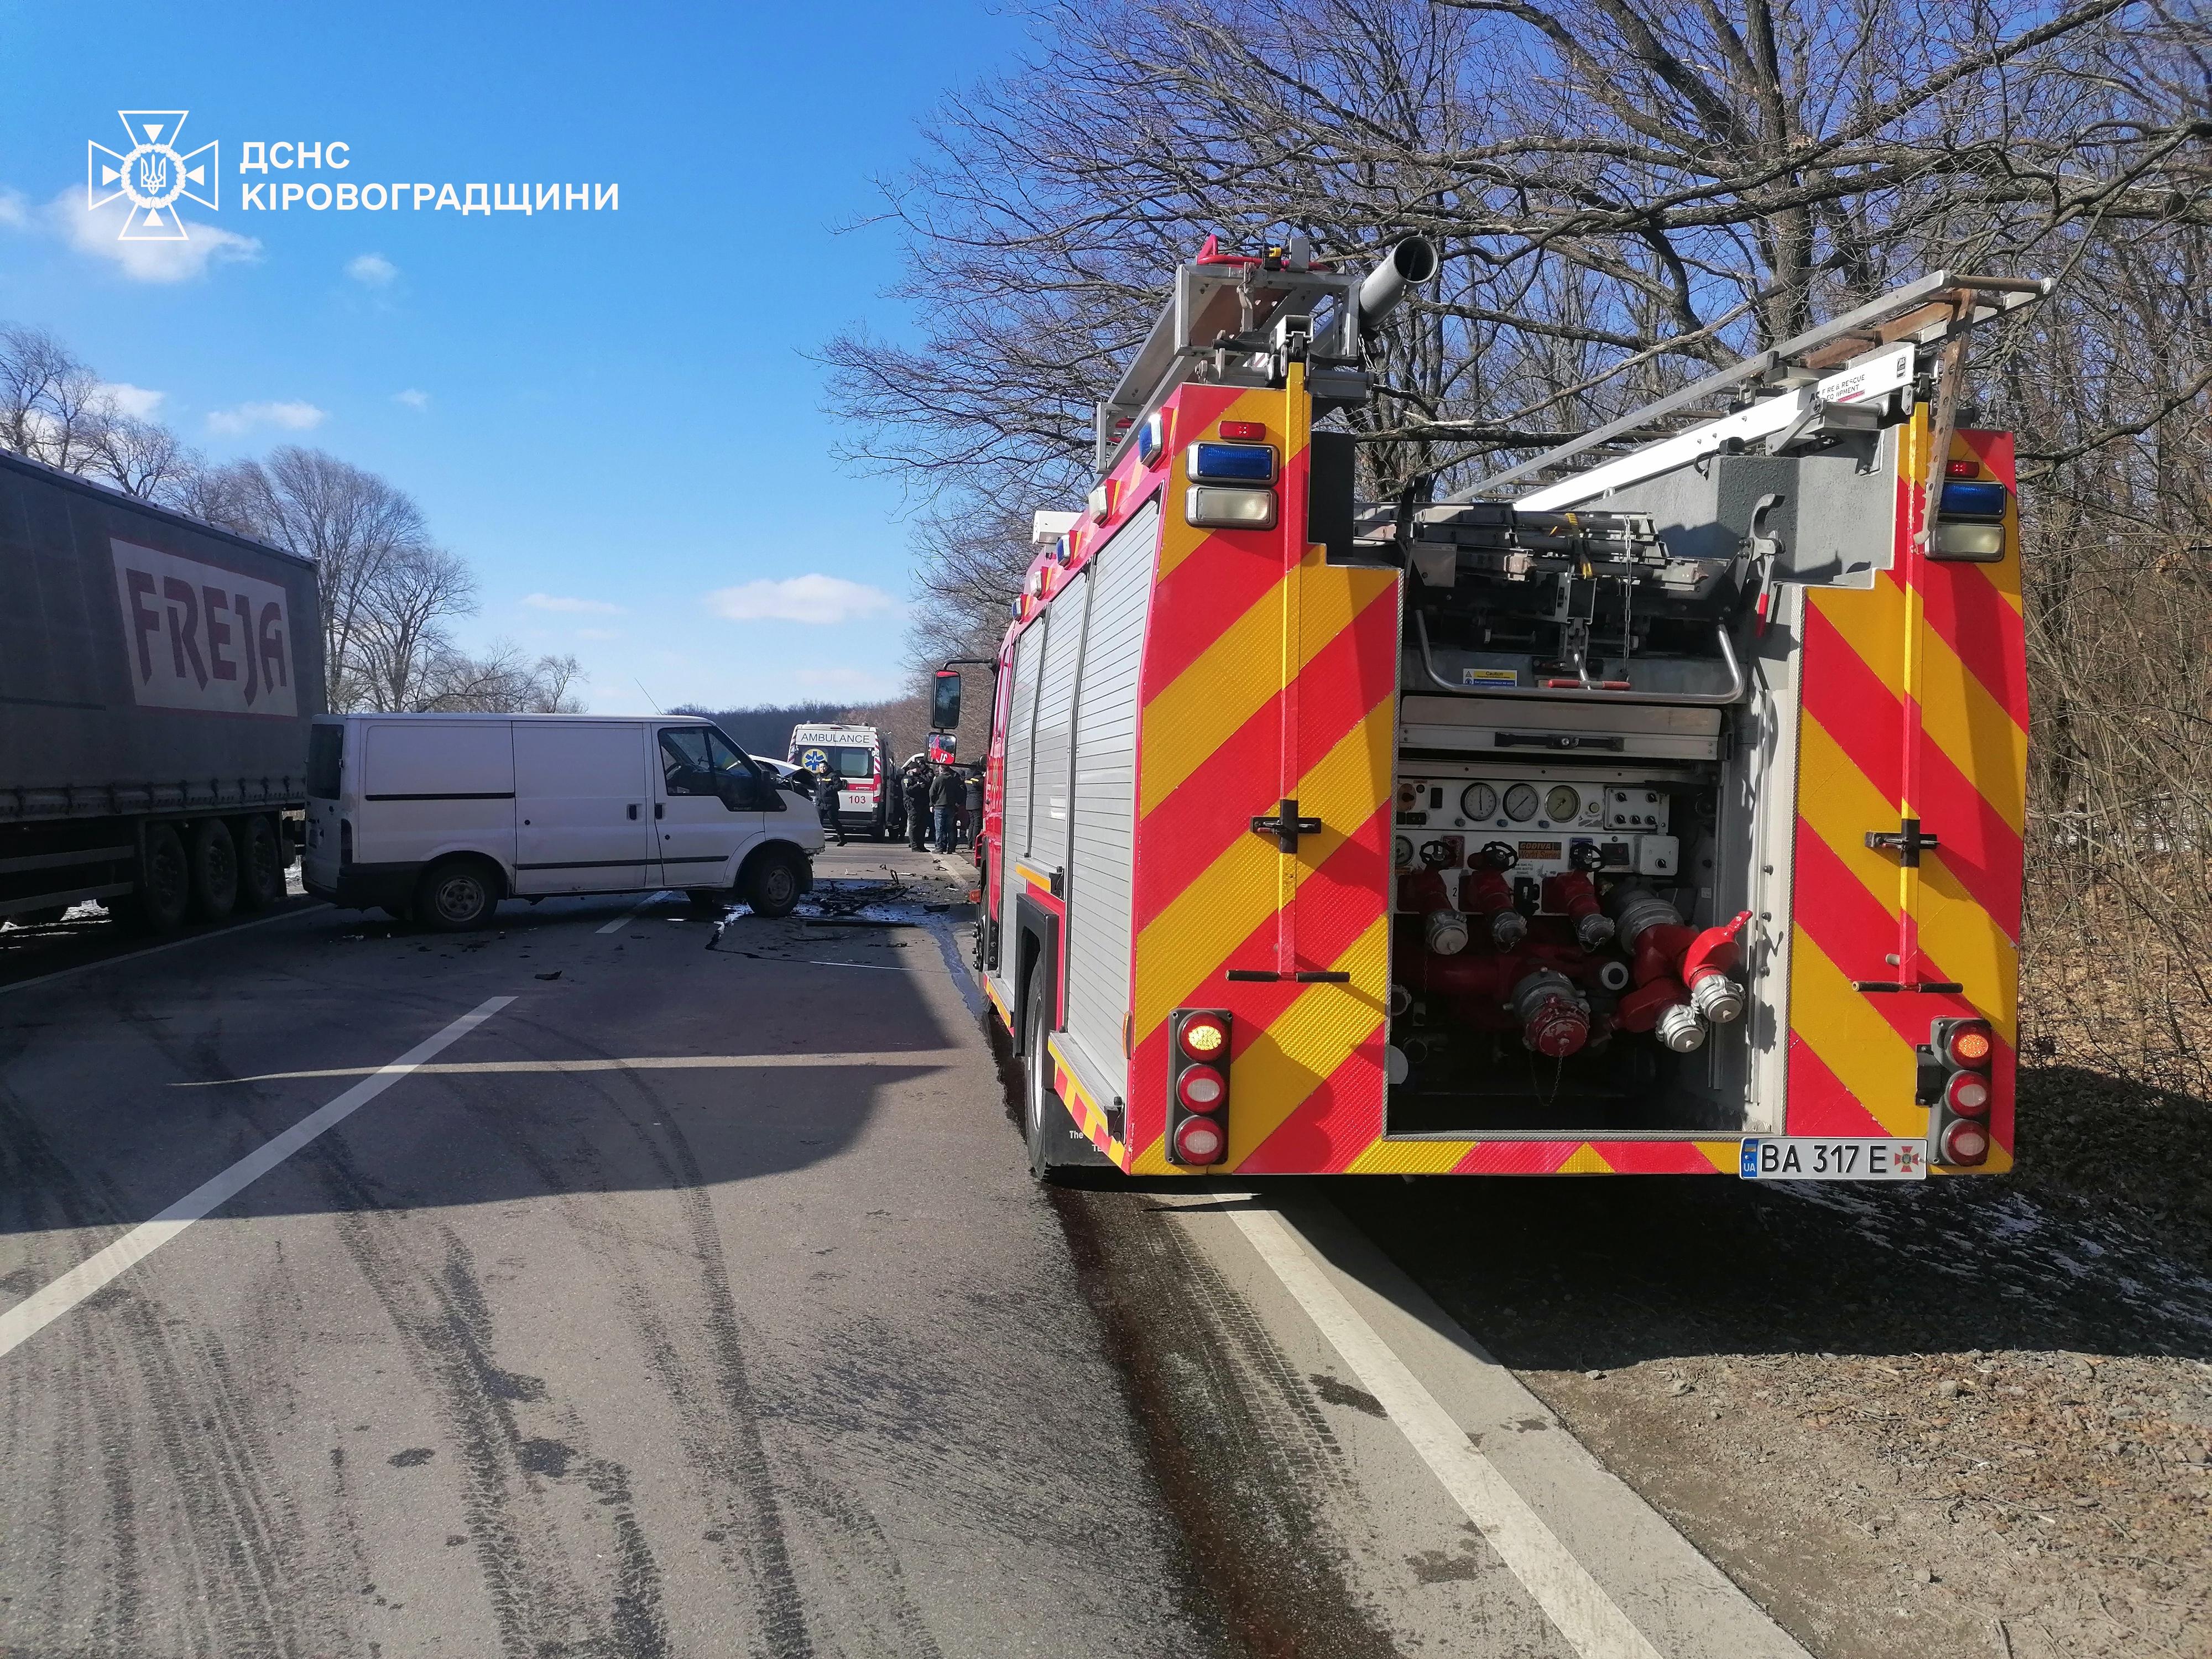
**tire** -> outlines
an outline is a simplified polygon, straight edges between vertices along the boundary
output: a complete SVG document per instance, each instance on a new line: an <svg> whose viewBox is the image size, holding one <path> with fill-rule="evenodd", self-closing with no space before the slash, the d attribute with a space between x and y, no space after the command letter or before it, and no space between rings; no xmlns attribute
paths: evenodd
<svg viewBox="0 0 2212 1659"><path fill-rule="evenodd" d="M155 934L170 933L183 924L190 908L191 885L191 866L182 841L173 826L167 823L153 823L145 827L137 890L117 904L118 917L136 931Z"/></svg>
<svg viewBox="0 0 2212 1659"><path fill-rule="evenodd" d="M254 913L270 908L285 897L284 860L282 842L274 820L264 815L254 815L234 821L234 836L238 849L237 908Z"/></svg>
<svg viewBox="0 0 2212 1659"><path fill-rule="evenodd" d="M412 915L413 920L435 932L455 933L477 930L490 925L501 896L501 883L495 868L482 859L462 857L443 860L426 871L417 885Z"/></svg>
<svg viewBox="0 0 2212 1659"><path fill-rule="evenodd" d="M1073 1184L1081 1164L1070 1155L1080 1133L1053 1084L1053 1061L1047 1045L1050 986L1042 963L1031 969L1025 1018L1024 1127L1031 1176L1039 1182L1055 1185Z"/></svg>
<svg viewBox="0 0 2212 1659"><path fill-rule="evenodd" d="M200 921L212 922L226 920L236 907L240 884L238 850L227 822L218 819L203 819L194 825L187 843L191 912Z"/></svg>
<svg viewBox="0 0 2212 1659"><path fill-rule="evenodd" d="M795 908L805 889L805 872L798 856L786 851L770 851L762 854L753 863L747 876L743 898L756 915L770 919L788 915Z"/></svg>

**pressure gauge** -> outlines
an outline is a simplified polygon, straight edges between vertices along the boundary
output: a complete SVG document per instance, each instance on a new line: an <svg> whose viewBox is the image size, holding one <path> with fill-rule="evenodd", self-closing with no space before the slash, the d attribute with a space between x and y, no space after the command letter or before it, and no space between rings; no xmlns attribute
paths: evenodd
<svg viewBox="0 0 2212 1659"><path fill-rule="evenodd" d="M1575 787L1561 784L1553 787L1547 793L1545 802L1547 815L1553 823L1571 823L1580 810L1580 797Z"/></svg>
<svg viewBox="0 0 2212 1659"><path fill-rule="evenodd" d="M1515 785L1507 790L1503 799L1505 815L1514 822L1526 823L1536 817L1540 803L1536 789L1526 783Z"/></svg>
<svg viewBox="0 0 2212 1659"><path fill-rule="evenodd" d="M1497 792L1489 785L1479 782L1468 786L1463 792L1461 801L1462 810L1468 818L1478 820L1487 820L1496 813L1498 805Z"/></svg>
<svg viewBox="0 0 2212 1659"><path fill-rule="evenodd" d="M1394 864L1396 868L1406 869L1412 867L1413 860L1413 848L1409 837L1399 836L1394 838Z"/></svg>

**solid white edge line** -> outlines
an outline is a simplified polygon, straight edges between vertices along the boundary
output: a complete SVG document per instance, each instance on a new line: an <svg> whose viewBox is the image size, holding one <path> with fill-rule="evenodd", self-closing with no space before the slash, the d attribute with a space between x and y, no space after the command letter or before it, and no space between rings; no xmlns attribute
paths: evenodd
<svg viewBox="0 0 2212 1659"><path fill-rule="evenodd" d="M1454 1500L1582 1659L1662 1659L1657 1650L1492 1464L1476 1449L1456 1422L1333 1284L1285 1219L1272 1210L1237 1209L1233 1218L1261 1257L1384 1410Z"/></svg>
<svg viewBox="0 0 2212 1659"><path fill-rule="evenodd" d="M602 936L613 933L629 924L646 909L661 899L670 890L663 889L648 895L619 917L597 928L596 933Z"/></svg>
<svg viewBox="0 0 2212 1659"><path fill-rule="evenodd" d="M204 933L64 969L28 979L0 985L0 995L21 991L98 969L193 945L211 941L235 933L279 922L332 907L326 902L319 902Z"/></svg>
<svg viewBox="0 0 2212 1659"><path fill-rule="evenodd" d="M173 1239L284 1160L516 1000L512 994L491 998L266 1142L149 1220L138 1225L0 1316L1 1358Z"/></svg>

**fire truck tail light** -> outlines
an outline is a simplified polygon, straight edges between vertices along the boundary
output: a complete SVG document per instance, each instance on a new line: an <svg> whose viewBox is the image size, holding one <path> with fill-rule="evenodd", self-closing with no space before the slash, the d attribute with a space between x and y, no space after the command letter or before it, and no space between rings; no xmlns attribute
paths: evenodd
<svg viewBox="0 0 2212 1659"><path fill-rule="evenodd" d="M1228 1045L1227 1030L1221 1021L1210 1016L1200 1015L1188 1019L1182 1027L1180 1041L1183 1051L1194 1060L1212 1060L1224 1054Z"/></svg>
<svg viewBox="0 0 2212 1659"><path fill-rule="evenodd" d="M1991 1087L1985 1078L1975 1073L1961 1072L1952 1076L1946 1087L1946 1104L1953 1113L1963 1118L1981 1118L1988 1114L1991 1100Z"/></svg>
<svg viewBox="0 0 2212 1659"><path fill-rule="evenodd" d="M1273 447L1260 444L1200 441L1192 444L1188 453L1188 472L1193 483L1271 485L1276 477L1276 454Z"/></svg>
<svg viewBox="0 0 2212 1659"><path fill-rule="evenodd" d="M1941 1135L1938 1162L1954 1165L1977 1165L1985 1161L1990 1150L1990 1140L1987 1130L1978 1122L1963 1119L1950 1124Z"/></svg>
<svg viewBox="0 0 2212 1659"><path fill-rule="evenodd" d="M2002 557L2005 535L2002 523L1938 521L1933 550L1939 556L1967 562L1994 562Z"/></svg>
<svg viewBox="0 0 2212 1659"><path fill-rule="evenodd" d="M1178 1097L1184 1105L1194 1111L1210 1113L1221 1104L1226 1091L1225 1081L1219 1072L1209 1066L1197 1065L1185 1070L1177 1084Z"/></svg>
<svg viewBox="0 0 2212 1659"><path fill-rule="evenodd" d="M1993 1033L1987 1023L1978 1020L1962 1020L1952 1026L1944 1039L1945 1057L1953 1066L1985 1072L1990 1065L1994 1048Z"/></svg>
<svg viewBox="0 0 2212 1659"><path fill-rule="evenodd" d="M1277 499L1272 488L1236 489L1194 485L1187 494L1186 518L1193 526L1262 530L1273 528L1277 520Z"/></svg>
<svg viewBox="0 0 2212 1659"><path fill-rule="evenodd" d="M1946 477L1949 479L1977 479L1979 476L1979 465L1976 461L1954 459L1946 462Z"/></svg>
<svg viewBox="0 0 2212 1659"><path fill-rule="evenodd" d="M1209 1118L1202 1115L1194 1115L1184 1120L1175 1133L1175 1146L1178 1162L1192 1165L1210 1165L1221 1162L1225 1151L1226 1139L1222 1127Z"/></svg>
<svg viewBox="0 0 2212 1659"><path fill-rule="evenodd" d="M1265 422L1248 421L1224 421L1220 423L1219 434L1222 439L1231 441L1263 441L1267 434Z"/></svg>

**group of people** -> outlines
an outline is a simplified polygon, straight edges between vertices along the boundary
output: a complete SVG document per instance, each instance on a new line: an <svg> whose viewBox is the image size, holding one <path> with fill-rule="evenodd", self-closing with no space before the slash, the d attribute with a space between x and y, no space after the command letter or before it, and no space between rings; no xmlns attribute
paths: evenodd
<svg viewBox="0 0 2212 1659"><path fill-rule="evenodd" d="M973 843L981 829L983 785L980 769L933 763L918 755L908 761L901 776L910 848L925 851L926 837L931 837L935 852L949 854Z"/></svg>

